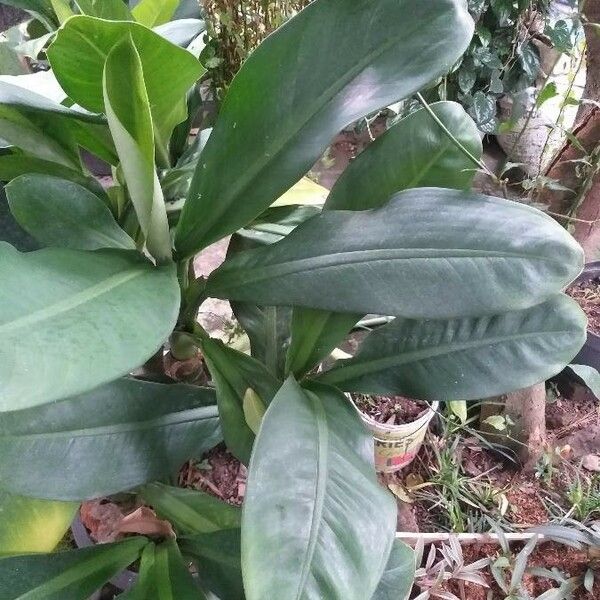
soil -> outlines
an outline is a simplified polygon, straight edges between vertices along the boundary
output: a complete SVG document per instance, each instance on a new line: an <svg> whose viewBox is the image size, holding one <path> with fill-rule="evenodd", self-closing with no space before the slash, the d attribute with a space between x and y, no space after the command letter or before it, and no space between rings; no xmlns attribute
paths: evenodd
<svg viewBox="0 0 600 600"><path fill-rule="evenodd" d="M588 329L597 335L600 335L600 277L590 281L582 282L571 287L566 292L578 302L588 317Z"/></svg>
<svg viewBox="0 0 600 600"><path fill-rule="evenodd" d="M539 567L551 570L555 570L566 578L583 576L588 568L597 569L595 562L589 558L585 552L552 542L541 543L535 548L528 561L528 569ZM450 580L447 585L447 590L464 600L504 600L506 595L502 592L488 569L479 571L489 586L489 590L473 583L465 582L463 586L457 579ZM500 546L491 544L479 545L462 546L464 565L469 565L482 558L490 558L494 560L500 556L502 552ZM522 581L524 591L534 598L553 588L557 588L559 584L550 578L536 576L526 572ZM600 598L600 578L596 572L593 590L590 594L581 586L573 593L572 600L596 600ZM521 550L522 545L516 544L511 546L512 558Z"/></svg>
<svg viewBox="0 0 600 600"><path fill-rule="evenodd" d="M229 452L222 443L207 453L202 461L190 461L181 469L179 477L179 485L182 487L196 489L209 493L232 505L241 506L245 494L247 473L247 468Z"/></svg>
<svg viewBox="0 0 600 600"><path fill-rule="evenodd" d="M383 424L392 425L398 425L412 422L419 418L429 407L428 403L401 396L377 396L358 394L354 394L353 400L360 411L376 421Z"/></svg>

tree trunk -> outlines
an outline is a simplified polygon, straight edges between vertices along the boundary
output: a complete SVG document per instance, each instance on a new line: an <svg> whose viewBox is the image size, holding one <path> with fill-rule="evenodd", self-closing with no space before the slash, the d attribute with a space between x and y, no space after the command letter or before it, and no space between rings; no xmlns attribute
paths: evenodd
<svg viewBox="0 0 600 600"><path fill-rule="evenodd" d="M541 202L549 205L552 212L575 217L576 221L563 220L584 249L587 261L598 259L600 255L600 107L592 103L584 103L580 107L573 133L578 142L575 146L570 139L557 154L547 170L546 174L549 178L557 180L566 187L576 191L575 195L569 192L559 192L546 189L541 196ZM600 103L600 37L594 27L585 27L587 46L587 64L586 83L583 98ZM591 23L600 23L600 0L587 0L584 11L587 20ZM584 157L592 157L593 167L582 176L582 165L573 161Z"/></svg>
<svg viewBox="0 0 600 600"><path fill-rule="evenodd" d="M532 470L544 451L546 444L546 426L545 417L546 397L545 384L541 383L536 385L494 398L482 405L481 414L481 429L486 433L486 437L491 441L511 448L519 458L524 466L524 470ZM506 431L500 432L484 422L486 418L497 415L504 416L508 422Z"/></svg>

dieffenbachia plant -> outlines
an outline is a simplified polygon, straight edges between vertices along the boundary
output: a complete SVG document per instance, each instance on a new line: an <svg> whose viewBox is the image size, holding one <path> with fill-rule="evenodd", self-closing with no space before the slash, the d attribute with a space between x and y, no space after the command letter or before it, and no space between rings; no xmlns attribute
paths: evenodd
<svg viewBox="0 0 600 600"><path fill-rule="evenodd" d="M196 58L139 23L75 16L64 21L47 53L53 73L69 100L60 104L0 84L0 136L13 145L0 166L17 177L6 186L12 215L44 248L27 254L0 243L0 489L35 500L51 512L83 500L134 489L175 528L177 539L128 538L115 544L53 554L21 555L0 559L0 597L83 599L123 568L140 559L138 581L125 598L219 598L223 600L386 600L407 595L414 567L409 549L394 542L395 502L376 482L371 439L344 393L404 394L427 400L477 399L538 383L562 369L574 357L585 339L585 315L562 291L582 270L583 252L568 233L547 216L531 207L467 191L482 149L475 125L459 105L442 101L401 120L356 158L342 175L322 207L277 205L276 200L308 171L340 129L363 116L416 93L452 68L470 41L474 25L460 0L317 0L272 35L249 58L229 89L210 137L203 131L191 145L181 144L192 126L185 99L203 71ZM247 491L242 512L202 493L164 485L186 459L199 456L223 437L230 450L249 467ZM168 338L175 348L200 347L215 387L145 382L128 375L159 351ZM251 357L213 339L194 321L199 305L209 297L228 299L251 341ZM367 313L396 317L367 336L352 359L324 361ZM232 235L227 261L205 280L193 276L192 261L203 248ZM105 192L81 165L81 146L112 164L115 184Z"/></svg>

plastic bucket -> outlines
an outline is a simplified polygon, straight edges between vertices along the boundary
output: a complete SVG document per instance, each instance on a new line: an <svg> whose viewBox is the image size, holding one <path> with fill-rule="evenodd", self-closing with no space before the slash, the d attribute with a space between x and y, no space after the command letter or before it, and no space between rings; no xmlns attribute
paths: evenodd
<svg viewBox="0 0 600 600"><path fill-rule="evenodd" d="M364 422L374 436L375 466L377 471L383 473L394 473L411 463L420 450L430 422L438 410L439 402L435 401L419 418L412 422L399 425L387 425L378 422L363 413L353 404Z"/></svg>

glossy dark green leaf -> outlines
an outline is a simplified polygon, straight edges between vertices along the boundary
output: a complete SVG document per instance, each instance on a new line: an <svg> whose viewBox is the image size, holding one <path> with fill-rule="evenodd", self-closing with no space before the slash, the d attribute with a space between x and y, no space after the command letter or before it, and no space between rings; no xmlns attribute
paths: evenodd
<svg viewBox="0 0 600 600"><path fill-rule="evenodd" d="M232 303L232 308L235 316L248 335L251 344L252 356L264 364L272 375L281 377L283 375L285 360L285 352L290 334L291 309L287 307L265 306L260 306L247 303Z"/></svg>
<svg viewBox="0 0 600 600"><path fill-rule="evenodd" d="M63 89L75 102L93 112L104 112L103 81L104 65L110 51L121 41L131 38L138 52L142 65L144 84L150 104L155 133L160 147L164 147L175 125L185 119L186 114L185 97L186 93L204 71L197 59L184 49L170 43L158 34L138 23L119 21L108 21L86 16L75 16L62 26L47 53L54 72Z"/></svg>
<svg viewBox="0 0 600 600"><path fill-rule="evenodd" d="M288 205L269 208L246 227L233 236L232 241L243 237L245 241L236 251L240 251L244 249L249 249L258 245L267 245L279 241L288 235L298 226L321 212L321 207L309 206ZM248 242L256 242L252 245Z"/></svg>
<svg viewBox="0 0 600 600"><path fill-rule="evenodd" d="M174 267L156 268L135 252L110 250L88 252L54 248L22 254L6 243L0 243L0 382L0 411L17 410L61 399L88 390L126 374L150 358L171 333L177 319L180 299L179 288Z"/></svg>
<svg viewBox="0 0 600 600"><path fill-rule="evenodd" d="M356 212L326 211L301 225L283 240L273 245L237 254L229 259L208 278L207 291L210 296L263 304L296 305L342 312L356 312L403 316L411 318L443 318L474 316L522 309L539 303L561 290L580 273L583 263L582 250L572 237L550 217L529 206L478 194L434 188L420 188L399 193L386 205L376 210Z"/></svg>
<svg viewBox="0 0 600 600"><path fill-rule="evenodd" d="M220 600L247 600L244 594L241 567L240 528L235 528L180 538L179 544L184 555L189 556L193 559L198 571L201 583L217 595Z"/></svg>
<svg viewBox="0 0 600 600"><path fill-rule="evenodd" d="M372 332L364 341L355 357L344 361L322 376L322 380L344 390L380 394L398 394L430 400L474 399L495 396L523 388L545 380L559 372L577 353L585 341L586 323L585 316L575 301L561 294L544 303L525 310L474 318L443 320L414 320L397 318L390 323Z"/></svg>
<svg viewBox="0 0 600 600"><path fill-rule="evenodd" d="M182 557L176 542L172 540L168 540L156 545L151 543L144 548L141 559L138 578L134 586L119 597L120 600L206 600L206 597L194 581L187 565Z"/></svg>
<svg viewBox="0 0 600 600"><path fill-rule="evenodd" d="M475 172L472 163L425 110L421 109L405 118L386 132L351 162L334 186L323 209L362 210L381 206L396 192L409 188L437 186L460 189L469 187ZM328 355L344 338L362 315L328 312L297 307L294 311L291 341L287 359L288 371L300 376ZM477 127L459 104L448 102L432 104L431 109L453 136L478 159L482 156L482 145Z"/></svg>
<svg viewBox="0 0 600 600"><path fill-rule="evenodd" d="M440 187L456 189L468 189L476 172L474 165L446 134L425 109L420 109L400 121L387 131L350 163L334 186L325 205L325 209L350 210L364 210L381 206L397 191L418 187ZM474 157L480 158L482 154L482 144L476 125L459 104L452 102L440 102L431 105L431 109L450 132Z"/></svg>
<svg viewBox="0 0 600 600"><path fill-rule="evenodd" d="M150 102L146 89L140 56L131 38L124 38L110 52L106 60L103 77L104 104L110 129L113 137L127 186L149 253L161 263L169 262L172 258L170 233L165 204L155 166L155 147Z"/></svg>
<svg viewBox="0 0 600 600"><path fill-rule="evenodd" d="M266 405L270 402L281 384L258 360L226 346L220 341L204 336L199 344L216 386L219 411L225 441L228 448L243 464L248 464L254 440L254 434L246 422L243 407L243 399L248 389L254 390Z"/></svg>
<svg viewBox="0 0 600 600"><path fill-rule="evenodd" d="M107 129L102 116L78 109L65 107L58 101L35 91L38 87L43 89L44 78L38 84L37 77L43 73L36 73L0 82L0 137L15 146L40 159L59 163L76 170L81 170L78 146L82 146L111 163L115 157L112 142L105 137Z"/></svg>
<svg viewBox="0 0 600 600"><path fill-rule="evenodd" d="M103 119L101 115L90 113L81 109L67 107L52 99L22 85L16 83L22 80L19 78L14 78L10 81L0 81L0 104L20 109L27 113L51 113L71 118L77 120L96 123L102 123Z"/></svg>
<svg viewBox="0 0 600 600"><path fill-rule="evenodd" d="M262 306L241 302L232 302L231 307L236 318L247 333L250 343L252 356L264 364L275 377L283 377L284 371L286 351L289 341L290 331L291 309L287 307ZM231 256L238 252L258 247L265 243L270 243L270 239L257 239L243 235L233 235L230 242L227 255Z"/></svg>
<svg viewBox="0 0 600 600"><path fill-rule="evenodd" d="M241 509L230 505L206 493L200 491L169 486L159 483L153 483L141 488L140 494L144 501L154 509L158 515L172 523L179 534L187 535L199 533L209 533L225 529L232 529L241 527Z"/></svg>
<svg viewBox="0 0 600 600"><path fill-rule="evenodd" d="M412 94L449 70L466 48L473 32L473 23L462 0L434 0L416 3L409 0L381 0L375 4L367 0L316 0L268 38L247 60L230 87L211 137L199 163L176 234L176 248L182 256L189 256L214 241L245 226L304 175L318 159L335 134L348 124L373 111ZM361 32L361 36L347 35L349 31Z"/></svg>
<svg viewBox="0 0 600 600"><path fill-rule="evenodd" d="M286 358L286 374L292 373L297 376L301 376L329 355L347 335L361 318L363 314L351 313L339 313L315 309L303 308L296 308L293 312L290 343Z"/></svg>
<svg viewBox="0 0 600 600"><path fill-rule="evenodd" d="M135 249L135 243L119 226L113 217L106 203L87 189L75 183L49 176L32 174L22 176L12 181L6 188L9 204L13 215L19 224L43 245L70 248L82 250L94 250L106 248Z"/></svg>
<svg viewBox="0 0 600 600"><path fill-rule="evenodd" d="M242 525L242 562L247 600L262 600L269 598L304 600L328 599L363 600L372 596L382 575L392 547L396 522L396 507L392 497L381 488L377 481L373 464L373 438L364 428L356 412L342 393L332 388L315 384L304 390L292 379L288 379L271 403L256 440L249 470Z"/></svg>
<svg viewBox="0 0 600 600"><path fill-rule="evenodd" d="M408 546L399 540L395 540L385 569L372 600L406 600L411 592L414 580L415 564L414 551Z"/></svg>
<svg viewBox="0 0 600 600"><path fill-rule="evenodd" d="M170 21L174 14L179 4L179 0L140 0L132 10L132 14L139 23L148 27L153 27L161 25Z"/></svg>
<svg viewBox="0 0 600 600"><path fill-rule="evenodd" d="M52 552L64 536L74 518L79 505L72 502L60 502L41 500L10 494L4 491L0 491L0 556L6 555L39 552Z"/></svg>
<svg viewBox="0 0 600 600"><path fill-rule="evenodd" d="M78 600L85 600L112 577L137 560L147 543L145 538L136 537L112 544L102 544L87 548L51 554L42 554L24 555L0 559L0 597L4 600Z"/></svg>
<svg viewBox="0 0 600 600"><path fill-rule="evenodd" d="M126 4L121 0L74 0L82 14L103 19L116 20L134 20Z"/></svg>
<svg viewBox="0 0 600 600"><path fill-rule="evenodd" d="M81 395L56 403L15 412L0 414L0 486L11 492L35 497L62 500L80 500L105 496L172 475L187 459L199 457L222 439L214 390L180 384L159 384L124 378Z"/></svg>
<svg viewBox="0 0 600 600"><path fill-rule="evenodd" d="M40 248L38 242L19 226L10 212L5 192L4 186L0 186L0 240L10 244L21 252L29 252Z"/></svg>
<svg viewBox="0 0 600 600"><path fill-rule="evenodd" d="M37 174L42 175L46 175L70 181L82 186L101 198L106 195L102 187L95 178L83 174L79 171L64 166L57 163L43 160L35 157L22 154L9 154L0 156L0 181L10 181L22 175Z"/></svg>

